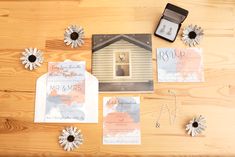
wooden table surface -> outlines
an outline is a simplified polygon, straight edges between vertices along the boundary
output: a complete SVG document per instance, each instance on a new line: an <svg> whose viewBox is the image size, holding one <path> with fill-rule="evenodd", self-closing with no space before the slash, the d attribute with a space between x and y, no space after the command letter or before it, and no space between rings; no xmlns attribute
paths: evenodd
<svg viewBox="0 0 235 157"><path fill-rule="evenodd" d="M121 155L128 156L187 156L191 155L200 156L235 156L235 0L177 0L173 1L157 0L118 0L114 1L108 0L78 0L62 1L52 0L48 1L44 0L31 1L25 0L20 1L11 0L7 1L0 1L0 129L0 156L57 156L117 156ZM72 152L65 152L58 143L58 137L62 129L71 124L37 124L33 123L34 117L35 85L37 77L47 72L47 62L52 61L62 61L66 59L77 60L85 60L87 64L87 70L91 72L91 35L101 33L153 33L159 19L167 2L171 2L189 10L189 15L185 21L175 42L170 43L159 38L152 36L153 44L153 53L154 81L155 89L153 94L99 94L99 124L73 124L81 129L84 135L84 144L78 149ZM179 38L183 28L189 24L197 24L204 28L205 34L200 47L204 49L205 83L158 83L156 73L156 48L165 47L186 47ZM137 146L129 145L102 145L102 97L115 95L141 96L141 122L142 144ZM44 51L45 61L42 67L34 71L25 70L19 59L24 48L36 47ZM71 24L84 26L86 39L83 47L76 49L64 46L63 39L64 29ZM207 118L207 129L201 136L193 138L187 135L185 131L185 124L193 117L202 114ZM161 128L155 128L155 123L162 104L174 105L173 97L167 93L168 89L174 91L177 97L178 112L175 124L170 126L168 113L163 113L161 121Z"/></svg>

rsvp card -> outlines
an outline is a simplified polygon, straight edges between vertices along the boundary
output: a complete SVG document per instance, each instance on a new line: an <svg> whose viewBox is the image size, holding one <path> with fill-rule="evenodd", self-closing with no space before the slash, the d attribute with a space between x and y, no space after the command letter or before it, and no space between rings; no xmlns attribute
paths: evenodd
<svg viewBox="0 0 235 157"><path fill-rule="evenodd" d="M103 144L141 144L140 120L140 97L104 97L103 100Z"/></svg>
<svg viewBox="0 0 235 157"><path fill-rule="evenodd" d="M198 48L183 48L185 49L177 48L158 48L157 51L157 56L158 76L158 81L161 82L203 82L204 80L204 73L203 64L202 53L202 49Z"/></svg>

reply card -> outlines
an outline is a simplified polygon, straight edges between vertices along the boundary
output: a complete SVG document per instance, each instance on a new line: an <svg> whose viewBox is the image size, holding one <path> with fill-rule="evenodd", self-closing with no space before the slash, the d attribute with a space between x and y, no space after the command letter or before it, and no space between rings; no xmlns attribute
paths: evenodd
<svg viewBox="0 0 235 157"><path fill-rule="evenodd" d="M140 98L138 97L104 97L103 102L103 144L141 144L140 120Z"/></svg>
<svg viewBox="0 0 235 157"><path fill-rule="evenodd" d="M83 120L86 114L82 111L82 107L85 101L85 62L74 62L49 62L48 67L47 89L46 104L46 109L45 118L50 121L55 120L55 121L74 120Z"/></svg>
<svg viewBox="0 0 235 157"><path fill-rule="evenodd" d="M202 49L198 48L187 48L183 49L177 48L158 48L157 51L157 56L158 76L158 81L161 82L203 82L204 80L203 60L202 57Z"/></svg>

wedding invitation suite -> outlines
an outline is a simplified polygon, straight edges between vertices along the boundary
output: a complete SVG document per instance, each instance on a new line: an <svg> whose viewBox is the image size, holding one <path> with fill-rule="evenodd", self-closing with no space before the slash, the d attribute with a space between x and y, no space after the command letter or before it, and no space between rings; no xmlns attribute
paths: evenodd
<svg viewBox="0 0 235 157"><path fill-rule="evenodd" d="M47 87L46 102L45 119L50 120L82 120L85 118L85 114L82 110L82 107L85 101L85 62L74 62L49 62L48 67Z"/></svg>
<svg viewBox="0 0 235 157"><path fill-rule="evenodd" d="M203 82L204 80L203 60L202 57L202 49L198 48L187 48L183 49L177 48L158 48L157 51L157 56L158 76L158 81L161 82Z"/></svg>
<svg viewBox="0 0 235 157"><path fill-rule="evenodd" d="M103 144L141 144L140 120L140 98L138 97L104 97L103 100Z"/></svg>

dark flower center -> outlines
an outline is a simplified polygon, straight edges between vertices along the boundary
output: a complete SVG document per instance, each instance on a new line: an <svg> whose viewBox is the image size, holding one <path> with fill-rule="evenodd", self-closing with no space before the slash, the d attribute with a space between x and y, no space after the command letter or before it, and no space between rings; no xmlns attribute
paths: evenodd
<svg viewBox="0 0 235 157"><path fill-rule="evenodd" d="M67 137L67 141L72 142L74 141L75 137L72 135L70 135Z"/></svg>
<svg viewBox="0 0 235 157"><path fill-rule="evenodd" d="M191 31L191 33L190 31L188 35L190 39L195 39L197 35L194 31Z"/></svg>
<svg viewBox="0 0 235 157"><path fill-rule="evenodd" d="M72 32L74 33L71 33L70 38L73 40L77 40L79 36L80 35L76 32Z"/></svg>
<svg viewBox="0 0 235 157"><path fill-rule="evenodd" d="M198 126L198 122L193 122L192 126L195 128L199 127Z"/></svg>
<svg viewBox="0 0 235 157"><path fill-rule="evenodd" d="M34 55L30 55L29 57L28 55L28 60L33 63L34 62L36 61L36 56Z"/></svg>

